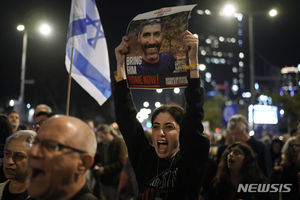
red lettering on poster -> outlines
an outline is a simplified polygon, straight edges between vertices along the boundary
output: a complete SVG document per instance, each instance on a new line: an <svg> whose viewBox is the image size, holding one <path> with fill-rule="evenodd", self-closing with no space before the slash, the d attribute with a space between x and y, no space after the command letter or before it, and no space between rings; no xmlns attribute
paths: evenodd
<svg viewBox="0 0 300 200"><path fill-rule="evenodd" d="M142 80L142 76L140 75L138 76L128 76L129 85L130 84L139 84L137 85L142 84L143 84Z"/></svg>
<svg viewBox="0 0 300 200"><path fill-rule="evenodd" d="M173 11L172 10L172 8L162 8L157 11L153 13L156 14L158 16L162 16L167 12Z"/></svg>
<svg viewBox="0 0 300 200"><path fill-rule="evenodd" d="M143 77L144 79L144 84L149 85L158 85L159 83L159 76L157 75L147 75Z"/></svg>

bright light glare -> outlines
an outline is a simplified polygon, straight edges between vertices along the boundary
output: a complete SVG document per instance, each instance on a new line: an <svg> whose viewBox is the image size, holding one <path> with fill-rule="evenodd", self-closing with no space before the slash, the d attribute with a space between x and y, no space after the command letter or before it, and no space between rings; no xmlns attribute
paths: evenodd
<svg viewBox="0 0 300 200"><path fill-rule="evenodd" d="M255 90L259 90L259 84L257 83L256 82L254 86Z"/></svg>
<svg viewBox="0 0 300 200"><path fill-rule="evenodd" d="M230 4L226 4L228 5L225 5L222 11L222 14L225 16L229 16L227 17L232 16L233 16L235 12L236 9L235 9L234 5Z"/></svg>
<svg viewBox="0 0 300 200"><path fill-rule="evenodd" d="M211 11L207 9L204 11L206 15L211 15Z"/></svg>
<svg viewBox="0 0 300 200"><path fill-rule="evenodd" d="M163 89L156 89L157 94L158 93L162 93Z"/></svg>
<svg viewBox="0 0 300 200"><path fill-rule="evenodd" d="M147 128L151 128L152 127L152 123L149 121L147 121L146 126Z"/></svg>
<svg viewBox="0 0 300 200"><path fill-rule="evenodd" d="M231 88L233 92L237 92L239 89L238 85L232 85L232 88Z"/></svg>
<svg viewBox="0 0 300 200"><path fill-rule="evenodd" d="M147 101L146 100L143 104L143 106L147 108L148 106L149 108L149 102Z"/></svg>
<svg viewBox="0 0 300 200"><path fill-rule="evenodd" d="M206 69L206 65L204 64L200 64L199 66L201 71L204 71Z"/></svg>
<svg viewBox="0 0 300 200"><path fill-rule="evenodd" d="M149 109L142 108L142 110L141 108L139 112L138 112L136 117L139 121L141 124L144 120L148 119L149 115ZM151 114L151 109L150 112Z"/></svg>
<svg viewBox="0 0 300 200"><path fill-rule="evenodd" d="M18 31L24 31L25 30L25 26L23 25L18 25L17 28Z"/></svg>
<svg viewBox="0 0 300 200"><path fill-rule="evenodd" d="M280 109L280 115L284 115L284 110L282 109Z"/></svg>
<svg viewBox="0 0 300 200"><path fill-rule="evenodd" d="M29 115L32 116L33 116L35 110L32 108L29 110Z"/></svg>
<svg viewBox="0 0 300 200"><path fill-rule="evenodd" d="M155 107L157 108L161 106L161 103L159 102L155 102Z"/></svg>
<svg viewBox="0 0 300 200"><path fill-rule="evenodd" d="M243 98L250 98L251 97L251 93L249 92L243 92L242 95Z"/></svg>
<svg viewBox="0 0 300 200"><path fill-rule="evenodd" d="M40 33L42 33L44 35L49 35L51 32L51 27L47 24L42 24L39 28Z"/></svg>
<svg viewBox="0 0 300 200"><path fill-rule="evenodd" d="M10 100L9 102L9 106L13 107L15 104L14 100Z"/></svg>
<svg viewBox="0 0 300 200"><path fill-rule="evenodd" d="M249 136L254 136L255 134L255 133L252 129L249 133Z"/></svg>
<svg viewBox="0 0 300 200"><path fill-rule="evenodd" d="M205 73L205 77L209 79L213 76L212 75L210 72L206 72L208 73Z"/></svg>
<svg viewBox="0 0 300 200"><path fill-rule="evenodd" d="M277 16L278 12L276 9L271 9L269 12L269 16L272 17L273 17Z"/></svg>
<svg viewBox="0 0 300 200"><path fill-rule="evenodd" d="M180 88L174 88L173 91L175 94L179 94L180 92Z"/></svg>
<svg viewBox="0 0 300 200"><path fill-rule="evenodd" d="M244 53L242 52L239 53L239 58L243 59L244 57Z"/></svg>

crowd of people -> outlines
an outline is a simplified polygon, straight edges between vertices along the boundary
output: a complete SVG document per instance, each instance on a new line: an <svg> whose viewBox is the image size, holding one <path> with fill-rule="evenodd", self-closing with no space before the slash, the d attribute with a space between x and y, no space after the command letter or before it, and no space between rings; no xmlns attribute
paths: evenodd
<svg viewBox="0 0 300 200"><path fill-rule="evenodd" d="M218 142L210 142L209 137L204 131L202 122L204 115L203 105L204 101L204 90L200 85L200 75L197 68L190 70L188 76L188 85L185 90L186 108L176 105L163 105L153 111L151 120L152 128L146 131L136 118L137 112L130 91L127 86L124 59L129 50L127 43L128 39L125 35L115 51L118 66L114 88L116 122L109 124L99 124L95 126L91 120L85 121L74 117L62 115L55 115L51 108L44 104L38 105L35 110L34 118L35 122L33 127L26 127L20 123L19 114L13 111L6 115L0 114L0 149L2 153L0 160L1 167L0 174L0 199L73 200L133 200L138 199L145 200L168 199L190 200L236 200L240 199L247 200L257 199L272 200L293 200L300 199L300 125L297 132L285 141L274 137L269 145L250 135L247 119L241 115L233 115L227 125L224 137ZM183 39L188 54L189 64L193 66L198 64L198 39L188 31L184 31ZM209 150L217 147L216 151Z"/></svg>
<svg viewBox="0 0 300 200"><path fill-rule="evenodd" d="M184 109L174 105L165 105L154 111L152 118L152 128L145 131L135 118L133 104L128 93L119 100L122 104L119 109L124 109L117 118L118 123L108 124L99 124L94 127L88 122L72 117L60 115L53 115L51 108L45 105L39 105L36 110L35 117L35 126L28 128L22 128L14 127L20 120L8 120L10 114L18 116L17 112L13 111L7 115L0 114L1 146L1 168L0 199L77 199L123 200L148 199L155 199L155 194L162 199L193 199L204 200L233 199L295 200L300 198L300 127L288 138L273 137L268 143L249 135L248 123L245 117L241 115L233 115L228 123L223 137L217 141L211 141L210 149L217 147L218 151L209 151L208 136L201 130L194 136L189 132L196 132L198 124L194 127L185 127L185 123L190 123L193 118L185 119ZM238 191L247 184L261 184L263 188L260 192ZM46 109L38 111L42 107ZM133 118L128 120L129 116Z"/></svg>

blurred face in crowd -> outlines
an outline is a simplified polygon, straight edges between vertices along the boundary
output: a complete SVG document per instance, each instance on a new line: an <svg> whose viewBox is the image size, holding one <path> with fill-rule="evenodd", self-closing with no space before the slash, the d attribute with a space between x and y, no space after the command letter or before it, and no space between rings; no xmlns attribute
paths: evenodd
<svg viewBox="0 0 300 200"><path fill-rule="evenodd" d="M42 112L49 113L49 112L48 108L42 105L38 105L40 106L37 106L35 110L35 115L34 113L35 117L38 113Z"/></svg>
<svg viewBox="0 0 300 200"><path fill-rule="evenodd" d="M46 115L40 115L36 117L35 124L35 130L37 133L40 128L46 121L49 117L45 114Z"/></svg>
<svg viewBox="0 0 300 200"><path fill-rule="evenodd" d="M106 134L101 131L97 131L96 134L97 138L97 142L104 142L105 144L106 140L107 134Z"/></svg>
<svg viewBox="0 0 300 200"><path fill-rule="evenodd" d="M249 135L248 134L247 132L242 130L237 126L231 130L229 130L229 135L230 133L234 142L246 142L245 139L245 134Z"/></svg>
<svg viewBox="0 0 300 200"><path fill-rule="evenodd" d="M279 154L281 151L282 146L281 145L279 142L274 142L272 146L272 150L275 154Z"/></svg>
<svg viewBox="0 0 300 200"><path fill-rule="evenodd" d="M12 139L7 145L4 151L3 167L3 171L5 175L6 178L10 180L15 180L20 182L24 182L28 177L30 172L28 164L28 157L27 155L28 145L26 141L19 139Z"/></svg>
<svg viewBox="0 0 300 200"><path fill-rule="evenodd" d="M80 177L84 176L85 172L82 165L85 152L80 150L81 148L79 141L83 140L79 134L74 138L76 131L80 132L79 127L74 122L68 121L64 118L57 118L49 118L46 122L40 129L38 134L29 152L29 163L32 169L31 179L29 189L29 193L32 197L40 199L49 199L49 197L56 199L62 195L68 194L72 184L79 184Z"/></svg>
<svg viewBox="0 0 300 200"><path fill-rule="evenodd" d="M143 57L147 62L152 63L157 63L159 59L159 51L162 43L163 37L162 28L161 24L157 23L159 24L151 24L144 26L144 27L141 33L139 33L138 37L138 41L141 45L143 52L144 56Z"/></svg>
<svg viewBox="0 0 300 200"><path fill-rule="evenodd" d="M153 145L159 158L170 158L174 156L179 150L179 137L180 127L178 123L177 124L175 120L170 113L166 112L160 112L153 121L152 130L152 137Z"/></svg>
<svg viewBox="0 0 300 200"><path fill-rule="evenodd" d="M97 142L102 142L103 144L107 144L111 142L112 140L113 142L114 137L108 132L106 133L102 131L97 131L96 134L97 138Z"/></svg>
<svg viewBox="0 0 300 200"><path fill-rule="evenodd" d="M17 127L18 129L19 123L19 114L15 112L13 112L8 115L8 119L14 131L16 131Z"/></svg>
<svg viewBox="0 0 300 200"><path fill-rule="evenodd" d="M299 136L296 138L297 139L292 142L291 143L290 145L292 146L294 151L296 155L299 155L300 153L300 136Z"/></svg>
<svg viewBox="0 0 300 200"><path fill-rule="evenodd" d="M242 167L245 156L243 151L237 146L234 146L230 151L228 155L227 156L227 165L230 171L238 172L241 168Z"/></svg>

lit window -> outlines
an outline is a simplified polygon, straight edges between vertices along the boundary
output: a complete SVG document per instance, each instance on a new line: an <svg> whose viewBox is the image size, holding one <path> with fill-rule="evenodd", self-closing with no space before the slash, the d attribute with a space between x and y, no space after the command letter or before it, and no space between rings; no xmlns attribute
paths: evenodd
<svg viewBox="0 0 300 200"><path fill-rule="evenodd" d="M210 79L212 76L210 72L206 72L208 73L205 73L205 77Z"/></svg>
<svg viewBox="0 0 300 200"><path fill-rule="evenodd" d="M210 38L208 38L205 40L207 44L211 44L211 42L212 42Z"/></svg>
<svg viewBox="0 0 300 200"><path fill-rule="evenodd" d="M197 10L197 14L202 15L204 14L204 11L202 10Z"/></svg>
<svg viewBox="0 0 300 200"><path fill-rule="evenodd" d="M220 61L221 64L225 64L226 62L227 61L223 58L221 58Z"/></svg>
<svg viewBox="0 0 300 200"><path fill-rule="evenodd" d="M149 108L149 102L147 101L146 100L143 104L143 106L147 108L148 106Z"/></svg>
<svg viewBox="0 0 300 200"><path fill-rule="evenodd" d="M239 65L240 67L244 67L244 62L243 61L239 61Z"/></svg>
<svg viewBox="0 0 300 200"><path fill-rule="evenodd" d="M161 106L161 103L159 102L155 102L155 107L157 108Z"/></svg>
<svg viewBox="0 0 300 200"><path fill-rule="evenodd" d="M205 50L201 50L201 55L204 55L202 56L206 55L206 51Z"/></svg>
<svg viewBox="0 0 300 200"><path fill-rule="evenodd" d="M231 88L233 92L237 92L239 88L238 85L234 85L236 84L232 85L232 88Z"/></svg>
<svg viewBox="0 0 300 200"><path fill-rule="evenodd" d="M235 16L240 23L243 19L243 14L239 13L236 13Z"/></svg>
<svg viewBox="0 0 300 200"><path fill-rule="evenodd" d="M205 11L206 16L207 15L211 15L211 11L207 9Z"/></svg>
<svg viewBox="0 0 300 200"><path fill-rule="evenodd" d="M243 41L242 40L238 40L239 47L242 47L243 43Z"/></svg>
<svg viewBox="0 0 300 200"><path fill-rule="evenodd" d="M237 67L232 67L232 71L233 73L237 73L238 72Z"/></svg>
<svg viewBox="0 0 300 200"><path fill-rule="evenodd" d="M244 53L242 52L239 53L239 58L243 59L244 57Z"/></svg>
<svg viewBox="0 0 300 200"><path fill-rule="evenodd" d="M201 71L204 71L206 69L206 65L202 64L199 65Z"/></svg>

